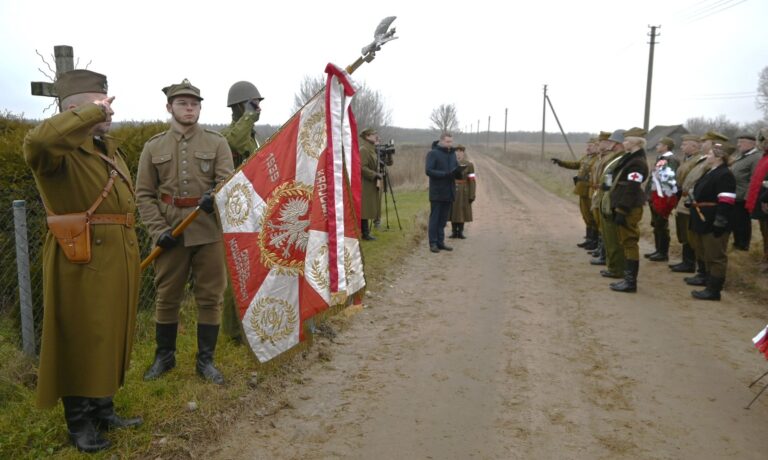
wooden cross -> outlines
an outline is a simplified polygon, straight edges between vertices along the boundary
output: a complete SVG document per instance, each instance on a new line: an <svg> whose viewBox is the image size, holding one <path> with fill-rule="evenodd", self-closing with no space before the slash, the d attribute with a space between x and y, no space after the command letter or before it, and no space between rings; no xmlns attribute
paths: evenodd
<svg viewBox="0 0 768 460"><path fill-rule="evenodd" d="M56 69L56 78L63 73L74 69L73 50L72 46L62 45L54 46L54 53ZM36 96L57 97L53 82L31 82L31 94Z"/></svg>

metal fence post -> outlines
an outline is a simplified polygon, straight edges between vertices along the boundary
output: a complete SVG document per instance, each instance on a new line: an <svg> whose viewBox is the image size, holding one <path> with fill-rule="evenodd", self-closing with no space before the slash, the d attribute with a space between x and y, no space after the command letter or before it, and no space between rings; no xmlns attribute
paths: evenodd
<svg viewBox="0 0 768 460"><path fill-rule="evenodd" d="M15 232L16 254L21 320L23 350L25 354L31 357L35 357L35 341L33 311L29 265L28 238L27 231L26 208L24 200L13 200L13 208Z"/></svg>

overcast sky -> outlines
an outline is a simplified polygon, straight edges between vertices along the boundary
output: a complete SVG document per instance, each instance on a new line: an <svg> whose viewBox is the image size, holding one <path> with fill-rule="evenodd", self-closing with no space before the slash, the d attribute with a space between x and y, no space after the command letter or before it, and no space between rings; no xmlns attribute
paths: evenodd
<svg viewBox="0 0 768 460"><path fill-rule="evenodd" d="M73 45L78 66L107 74L117 120L166 120L162 87L189 78L204 96L202 123L228 123L230 118L226 97L229 86L237 80L252 80L265 98L260 123L281 124L291 115L292 100L304 75L320 75L328 61L344 67L356 59L382 17L394 15L398 39L386 45L372 63L363 65L353 76L383 94L395 127L428 128L430 111L442 103L456 104L461 129L485 129L490 115L492 131L504 130L504 108L509 108L509 130L540 130L544 83L566 131L596 131L642 126L648 58L648 25L661 25L655 60L651 125L683 123L688 117L724 115L735 122L752 122L762 117L754 104L759 71L768 65L768 0L660 0L414 1L226 1L22 1L0 0L0 41L2 48L0 79L0 109L40 119L50 99L30 96L30 82L47 80L37 69L45 67L36 50L52 62L53 45ZM548 114L548 131L556 131L555 120Z"/></svg>

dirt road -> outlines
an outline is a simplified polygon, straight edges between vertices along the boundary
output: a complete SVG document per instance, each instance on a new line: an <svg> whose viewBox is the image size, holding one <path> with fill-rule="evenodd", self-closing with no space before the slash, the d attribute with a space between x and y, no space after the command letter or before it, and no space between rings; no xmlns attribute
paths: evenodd
<svg viewBox="0 0 768 460"><path fill-rule="evenodd" d="M336 338L331 360L310 367L301 381L285 388L285 408L272 415L247 414L208 455L216 458L513 459L723 459L768 459L768 393L750 411L742 408L755 394L745 386L768 367L749 340L766 322L766 307L749 304L736 293L725 291L722 303L693 301L680 276L671 274L664 264L641 262L638 294L613 293L582 250L575 247L584 231L576 206L545 191L527 177L485 156L475 156L479 187L475 222L468 226L468 239L453 243L455 251L430 254L425 242L403 265L401 274L382 292L374 292L367 300L368 308L353 318L351 327Z"/></svg>

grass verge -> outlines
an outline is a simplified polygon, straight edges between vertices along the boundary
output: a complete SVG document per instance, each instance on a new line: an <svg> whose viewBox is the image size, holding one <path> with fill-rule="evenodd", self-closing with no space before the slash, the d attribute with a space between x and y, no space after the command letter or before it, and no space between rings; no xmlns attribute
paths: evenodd
<svg viewBox="0 0 768 460"><path fill-rule="evenodd" d="M87 458L199 458L199 453L247 410L257 416L270 415L290 405L281 398L281 390L290 384L302 382L301 371L313 363L328 360L333 351L332 338L336 330L343 329L349 320L345 315L333 315L342 309L334 307L316 320L321 332L282 356L265 364L259 364L246 348L221 336L216 353L216 362L228 382L222 387L205 383L196 376L194 368L196 345L195 308L186 306L182 311L177 347L177 367L158 381L144 382L141 377L154 356L154 325L151 312L142 311L139 316L136 342L125 386L118 392L115 401L118 412L127 416L142 415L145 424L138 429L117 431L107 434L114 447L103 453L92 455L81 454L69 445L61 406L46 411L35 409L34 401L35 361L24 357L18 349L18 335L7 320L0 320L0 458L27 459L49 457L66 459ZM390 230L380 229L373 231L378 240L362 242L368 289L374 292L396 272L398 264L422 239L426 232L428 201L426 191L396 191L395 196L402 226L401 231L390 207Z"/></svg>

